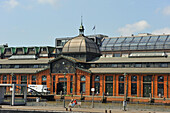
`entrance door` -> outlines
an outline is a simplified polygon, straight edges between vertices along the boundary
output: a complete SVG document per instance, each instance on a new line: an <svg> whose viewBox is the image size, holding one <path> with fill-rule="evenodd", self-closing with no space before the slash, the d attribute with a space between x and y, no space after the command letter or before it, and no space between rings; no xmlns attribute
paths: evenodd
<svg viewBox="0 0 170 113"><path fill-rule="evenodd" d="M146 97L150 97L151 89L151 84L150 83L146 84L148 83L144 83L143 86L143 96Z"/></svg>
<svg viewBox="0 0 170 113"><path fill-rule="evenodd" d="M58 83L57 84L57 94L60 94L61 90L63 95L64 93L64 82L60 82ZM67 83L65 83L65 92L67 92Z"/></svg>
<svg viewBox="0 0 170 113"><path fill-rule="evenodd" d="M113 83L106 83L105 92L107 96L113 96Z"/></svg>

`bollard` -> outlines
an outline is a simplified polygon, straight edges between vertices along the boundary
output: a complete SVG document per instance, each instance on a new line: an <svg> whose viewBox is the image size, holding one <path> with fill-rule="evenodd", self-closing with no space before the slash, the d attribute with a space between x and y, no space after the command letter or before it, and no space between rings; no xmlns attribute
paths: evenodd
<svg viewBox="0 0 170 113"><path fill-rule="evenodd" d="M107 110L105 110L105 113L107 113Z"/></svg>
<svg viewBox="0 0 170 113"><path fill-rule="evenodd" d="M71 107L70 110L71 111L72 111Z"/></svg>
<svg viewBox="0 0 170 113"><path fill-rule="evenodd" d="M111 110L109 110L109 113L111 113Z"/></svg>
<svg viewBox="0 0 170 113"><path fill-rule="evenodd" d="M66 108L66 111L68 111L68 108Z"/></svg>

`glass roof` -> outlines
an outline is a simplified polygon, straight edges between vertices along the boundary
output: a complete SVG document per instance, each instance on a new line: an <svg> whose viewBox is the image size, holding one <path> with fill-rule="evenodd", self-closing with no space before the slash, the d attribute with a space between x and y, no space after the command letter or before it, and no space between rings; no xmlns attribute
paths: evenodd
<svg viewBox="0 0 170 113"><path fill-rule="evenodd" d="M104 40L100 49L102 50L100 51L110 51L131 50L147 50L164 49L170 49L170 36L168 35L164 35L152 36L153 35L149 36L133 37L124 37L112 38L108 38Z"/></svg>

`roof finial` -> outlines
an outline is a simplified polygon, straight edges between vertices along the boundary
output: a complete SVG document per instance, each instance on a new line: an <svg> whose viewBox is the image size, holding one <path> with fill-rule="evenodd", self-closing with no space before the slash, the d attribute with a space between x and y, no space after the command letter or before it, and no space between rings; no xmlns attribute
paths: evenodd
<svg viewBox="0 0 170 113"><path fill-rule="evenodd" d="M85 36L84 35L84 30L83 21L83 17L81 15L81 24L79 30L79 35Z"/></svg>
<svg viewBox="0 0 170 113"><path fill-rule="evenodd" d="M81 14L81 25L83 25L83 16Z"/></svg>

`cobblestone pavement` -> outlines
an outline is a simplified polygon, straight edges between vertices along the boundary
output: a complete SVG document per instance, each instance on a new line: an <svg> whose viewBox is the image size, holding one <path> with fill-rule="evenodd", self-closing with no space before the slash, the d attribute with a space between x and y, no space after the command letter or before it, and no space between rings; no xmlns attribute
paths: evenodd
<svg viewBox="0 0 170 113"><path fill-rule="evenodd" d="M16 106L2 105L2 109L1 107L0 109L5 110L16 110L31 111L38 111L53 112L70 112L69 110L71 109L68 109L68 111L66 111L66 108L60 107L39 106ZM72 108L72 112L79 113L79 112L82 113L106 113L106 110L107 110L107 113L170 113L168 112L161 112L157 111L159 112L155 111L142 111L132 110L124 111L117 109L103 109L89 108Z"/></svg>

